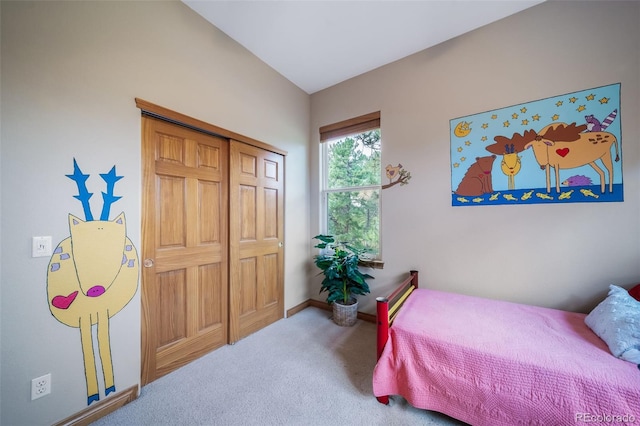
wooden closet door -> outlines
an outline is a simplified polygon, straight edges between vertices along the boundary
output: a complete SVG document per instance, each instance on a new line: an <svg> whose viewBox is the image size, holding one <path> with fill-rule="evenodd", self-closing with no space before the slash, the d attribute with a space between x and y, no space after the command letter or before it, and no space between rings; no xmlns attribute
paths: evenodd
<svg viewBox="0 0 640 426"><path fill-rule="evenodd" d="M284 317L284 251L283 247L284 201L284 156L232 140L231 144L230 167L230 328L229 342L234 342Z"/></svg>
<svg viewBox="0 0 640 426"><path fill-rule="evenodd" d="M143 177L142 214L143 254L142 287L142 381L144 385L216 348L225 345L228 339L228 139L211 136L160 120L143 117Z"/></svg>

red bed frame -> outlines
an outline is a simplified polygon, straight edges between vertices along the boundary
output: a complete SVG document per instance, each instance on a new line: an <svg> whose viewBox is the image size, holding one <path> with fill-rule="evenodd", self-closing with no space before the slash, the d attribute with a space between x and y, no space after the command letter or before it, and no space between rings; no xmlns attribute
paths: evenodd
<svg viewBox="0 0 640 426"><path fill-rule="evenodd" d="M418 271L412 269L409 276L403 282L399 284L396 290L386 297L380 297L376 298L377 306L377 359L379 359L386 344L389 337L389 330L400 308L409 295L418 287ZM376 397L379 402L385 404L389 404L389 396Z"/></svg>

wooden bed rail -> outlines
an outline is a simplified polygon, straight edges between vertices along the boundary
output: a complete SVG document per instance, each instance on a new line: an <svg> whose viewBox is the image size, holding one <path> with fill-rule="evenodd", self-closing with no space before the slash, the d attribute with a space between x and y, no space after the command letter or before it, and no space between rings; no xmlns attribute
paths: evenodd
<svg viewBox="0 0 640 426"><path fill-rule="evenodd" d="M389 334L389 330L400 308L408 297L418 286L418 271L412 269L409 276L388 296L376 298L377 324L377 359L379 359L388 340ZM384 404L388 404L388 395L381 397L377 397L378 401Z"/></svg>

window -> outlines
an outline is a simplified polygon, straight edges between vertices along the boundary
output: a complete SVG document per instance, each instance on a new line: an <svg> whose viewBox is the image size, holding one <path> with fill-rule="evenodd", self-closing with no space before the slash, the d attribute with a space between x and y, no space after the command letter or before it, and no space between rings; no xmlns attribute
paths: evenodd
<svg viewBox="0 0 640 426"><path fill-rule="evenodd" d="M323 232L334 235L338 241L347 241L357 248L366 252L372 259L380 259L380 211L379 202L381 186L381 150L380 113L376 112L320 128L323 162L321 184L322 197L321 206L321 216L323 223Z"/></svg>

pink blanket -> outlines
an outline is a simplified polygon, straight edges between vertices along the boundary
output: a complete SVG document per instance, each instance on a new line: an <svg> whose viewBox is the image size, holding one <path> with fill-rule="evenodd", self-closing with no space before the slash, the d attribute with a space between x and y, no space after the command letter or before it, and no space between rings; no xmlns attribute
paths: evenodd
<svg viewBox="0 0 640 426"><path fill-rule="evenodd" d="M473 425L568 425L588 423L640 424L640 371L636 365L614 357L603 342L584 323L584 314L574 313L417 288L408 299L395 320L383 353L374 370L373 389L375 396L400 395L415 407L438 411Z"/></svg>

